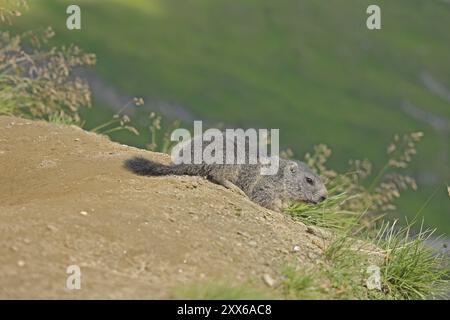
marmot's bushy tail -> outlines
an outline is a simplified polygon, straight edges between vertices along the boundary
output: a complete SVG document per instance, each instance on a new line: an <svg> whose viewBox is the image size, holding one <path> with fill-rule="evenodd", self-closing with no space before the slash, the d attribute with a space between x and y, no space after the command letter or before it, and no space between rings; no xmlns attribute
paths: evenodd
<svg viewBox="0 0 450 320"><path fill-rule="evenodd" d="M154 176L171 175L203 175L204 173L201 167L194 166L190 165L181 164L175 165L166 165L159 163L140 157L133 157L135 158L128 159L124 162L124 166L131 171L137 174L142 175Z"/></svg>

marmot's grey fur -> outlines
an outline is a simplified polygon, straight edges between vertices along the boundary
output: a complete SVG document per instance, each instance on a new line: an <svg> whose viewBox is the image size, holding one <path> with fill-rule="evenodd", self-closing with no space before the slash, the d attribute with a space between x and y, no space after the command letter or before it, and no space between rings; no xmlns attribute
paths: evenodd
<svg viewBox="0 0 450 320"><path fill-rule="evenodd" d="M293 203L298 202L318 203L324 200L327 195L327 191L319 176L312 171L305 163L298 161L288 160L280 158L278 172L274 175L261 175L260 171L262 164L256 164L177 164L165 165L140 157L135 157L125 161L125 167L137 174L149 176L180 175L203 176L236 192L245 194L254 202L264 207L277 211L281 211Z"/></svg>

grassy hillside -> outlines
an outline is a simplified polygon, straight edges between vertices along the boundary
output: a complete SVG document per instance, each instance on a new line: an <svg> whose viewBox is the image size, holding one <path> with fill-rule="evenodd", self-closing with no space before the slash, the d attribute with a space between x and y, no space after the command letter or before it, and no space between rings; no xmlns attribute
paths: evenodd
<svg viewBox="0 0 450 320"><path fill-rule="evenodd" d="M326 143L335 151L332 160L335 167L345 168L347 158L368 158L382 166L386 147L394 133L420 130L426 134L412 171L419 179L419 192L407 194L400 204L401 213L415 214L435 190L439 190L425 210L427 224L440 226L442 231L450 232L448 216L450 205L443 186L450 181L449 142L450 100L428 89L423 80L424 71L450 91L450 4L440 0L413 0L375 1L382 7L382 31L370 31L365 28L366 7L374 1L349 0L329 1L280 1L258 0L232 1L182 0L76 1L82 7L82 31L68 31L65 27L65 9L70 1L39 0L33 2L28 13L17 21L19 31L50 25L57 31L56 41L60 44L73 42L98 55L97 70L105 80L126 93L179 104L196 115L214 122L223 122L236 125L281 128L282 146L290 146L299 157L316 143ZM435 116L447 123L447 131L435 129L428 121ZM422 110L418 117L411 116L400 107L406 103ZM142 146L145 137L133 142Z"/></svg>

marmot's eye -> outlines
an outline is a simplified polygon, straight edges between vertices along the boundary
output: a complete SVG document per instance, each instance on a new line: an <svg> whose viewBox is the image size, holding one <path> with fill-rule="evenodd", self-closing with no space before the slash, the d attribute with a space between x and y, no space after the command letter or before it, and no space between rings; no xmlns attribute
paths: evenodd
<svg viewBox="0 0 450 320"><path fill-rule="evenodd" d="M315 184L314 183L313 179L309 178L311 177L306 177L306 182L311 185Z"/></svg>

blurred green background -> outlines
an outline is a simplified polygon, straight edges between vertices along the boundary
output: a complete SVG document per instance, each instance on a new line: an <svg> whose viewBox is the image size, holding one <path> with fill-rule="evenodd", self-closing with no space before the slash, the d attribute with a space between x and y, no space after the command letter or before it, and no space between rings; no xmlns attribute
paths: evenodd
<svg viewBox="0 0 450 320"><path fill-rule="evenodd" d="M211 124L223 123L231 127L252 127L281 128L281 147L290 147L299 159L316 144L324 143L334 149L330 164L336 169L345 169L349 159L369 158L378 169L386 161L386 147L395 133L422 131L426 134L419 148L419 153L408 171L418 180L419 190L406 192L398 201L399 209L396 215L414 216L425 205L422 211L427 225L438 227L440 232L450 233L450 202L445 188L450 181L450 2L445 0L400 0L378 1L352 0L135 0L83 0L75 1L35 0L14 27L17 32L51 25L57 33L53 45L74 43L98 56L97 68L87 74L93 86L95 107L84 112L87 127L93 127L108 120L114 112L131 97L137 96L146 98L146 111L136 112L134 118L140 127L146 127L148 110L158 110L168 118L179 118L188 124L194 119L202 119ZM382 11L382 30L371 31L366 28L366 9L369 4L378 4ZM78 4L82 11L82 30L66 30L66 9L69 4ZM149 142L146 133L138 137L119 132L112 139L142 147Z"/></svg>

